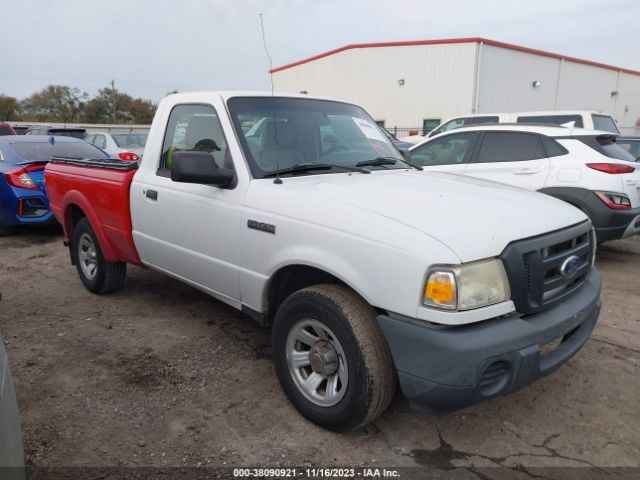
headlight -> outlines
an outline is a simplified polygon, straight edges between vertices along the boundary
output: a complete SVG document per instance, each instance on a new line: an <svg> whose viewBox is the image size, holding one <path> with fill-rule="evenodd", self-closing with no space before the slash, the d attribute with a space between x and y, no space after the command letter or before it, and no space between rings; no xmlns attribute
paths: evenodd
<svg viewBox="0 0 640 480"><path fill-rule="evenodd" d="M426 306L449 310L466 310L478 308L502 302L510 299L511 295L509 283L502 261L495 258L449 267L436 267L428 272L422 302Z"/></svg>

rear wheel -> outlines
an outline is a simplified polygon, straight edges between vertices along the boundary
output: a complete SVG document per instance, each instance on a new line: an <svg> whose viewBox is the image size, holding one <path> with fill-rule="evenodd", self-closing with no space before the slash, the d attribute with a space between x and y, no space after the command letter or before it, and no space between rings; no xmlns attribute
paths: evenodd
<svg viewBox="0 0 640 480"><path fill-rule="evenodd" d="M83 218L77 224L74 230L72 248L73 259L82 282L89 291L100 294L109 293L122 287L126 276L126 262L110 262L105 260L96 236L87 218Z"/></svg>
<svg viewBox="0 0 640 480"><path fill-rule="evenodd" d="M309 287L290 295L277 311L272 333L273 354L276 370L283 389L290 400L302 415L320 426L336 431L349 431L371 422L385 410L394 396L396 385L396 378L391 356L383 336L377 324L373 308L346 286L328 284Z"/></svg>

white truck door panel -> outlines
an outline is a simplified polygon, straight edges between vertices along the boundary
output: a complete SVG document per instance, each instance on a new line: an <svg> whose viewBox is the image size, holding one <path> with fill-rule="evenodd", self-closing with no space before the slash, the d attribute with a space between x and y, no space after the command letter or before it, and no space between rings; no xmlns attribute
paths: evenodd
<svg viewBox="0 0 640 480"><path fill-rule="evenodd" d="M170 177L170 164L176 151L205 151L211 153L218 165L233 168L230 148L217 113L225 110L221 102L219 105L199 104L180 104L173 107L170 114L161 119L164 127L152 129L152 133L165 138L155 138L155 143L163 147L145 153L146 168L135 177L130 191L134 240L141 260L148 266L164 271L212 294L225 302L239 306L240 296L238 265L240 258L237 247L244 217L241 211L246 181L240 182L233 188L220 188L215 186L192 183L174 182Z"/></svg>
<svg viewBox="0 0 640 480"><path fill-rule="evenodd" d="M240 299L236 250L243 218L240 205L234 201L234 192L207 185L180 184L159 176L156 181L147 183L137 194L144 197L144 201L139 203L139 230L133 233L140 257L145 263L182 278L231 299ZM146 196L149 190L156 191L157 199L153 201Z"/></svg>

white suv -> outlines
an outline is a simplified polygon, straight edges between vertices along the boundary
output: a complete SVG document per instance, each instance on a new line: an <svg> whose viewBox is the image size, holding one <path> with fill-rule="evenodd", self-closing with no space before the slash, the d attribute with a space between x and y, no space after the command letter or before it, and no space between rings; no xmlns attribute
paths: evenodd
<svg viewBox="0 0 640 480"><path fill-rule="evenodd" d="M564 111L534 111L528 112L494 113L473 114L454 117L449 119L442 123L425 135L416 135L400 138L399 140L407 143L418 144L426 138L430 138L450 130L472 125L502 123L561 125L570 124L574 127L606 131L610 133L621 134L615 122L609 114L592 111L566 110Z"/></svg>
<svg viewBox="0 0 640 480"><path fill-rule="evenodd" d="M623 238L640 232L640 172L634 158L625 150L615 143L616 136L608 132L552 126L502 124L462 127L433 137L409 149L410 162L424 166L426 171L435 170L482 178L548 194L572 204L585 212L593 223L599 242Z"/></svg>

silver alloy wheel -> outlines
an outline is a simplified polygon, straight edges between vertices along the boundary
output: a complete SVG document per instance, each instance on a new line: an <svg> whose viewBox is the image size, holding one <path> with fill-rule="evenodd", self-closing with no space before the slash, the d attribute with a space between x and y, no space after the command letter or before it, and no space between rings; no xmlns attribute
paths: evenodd
<svg viewBox="0 0 640 480"><path fill-rule="evenodd" d="M96 274L98 266L97 263L97 250L94 241L88 233L83 233L79 239L78 252L78 260L83 273L88 279L93 279Z"/></svg>
<svg viewBox="0 0 640 480"><path fill-rule="evenodd" d="M286 344L286 358L290 374L298 389L306 399L319 406L330 407L340 402L346 393L348 382L348 365L343 349L337 338L329 328L319 321L311 319L304 319L297 322L288 333Z"/></svg>

